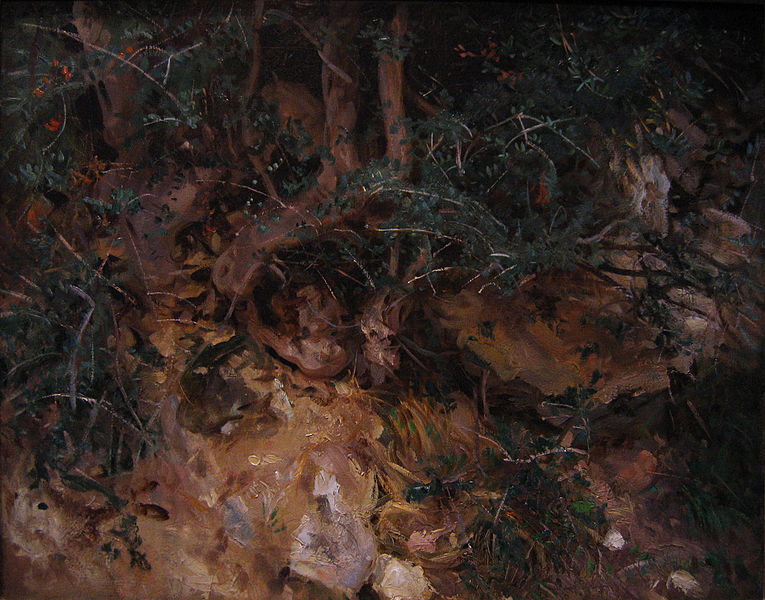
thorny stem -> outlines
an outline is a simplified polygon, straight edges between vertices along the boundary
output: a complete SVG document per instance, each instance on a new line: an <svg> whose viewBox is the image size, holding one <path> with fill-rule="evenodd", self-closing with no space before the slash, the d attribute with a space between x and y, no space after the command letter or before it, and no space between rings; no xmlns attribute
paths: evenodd
<svg viewBox="0 0 765 600"><path fill-rule="evenodd" d="M131 429L140 434L145 442L147 441L146 437L146 433L124 418L119 415L114 409L109 402L104 399L102 403L98 400L81 394L76 394L75 399L89 403L93 405L106 407L108 413L115 418ZM56 393L43 396L44 399L51 398L66 398L71 396L68 394Z"/></svg>
<svg viewBox="0 0 765 600"><path fill-rule="evenodd" d="M335 64L322 52L320 43L307 29L304 25L289 13L276 9L270 9L264 12L266 16L271 15L278 16L291 21L295 24L307 40L316 47L318 55L327 66L331 70L347 83L352 84L353 80L345 71Z"/></svg>
<svg viewBox="0 0 765 600"><path fill-rule="evenodd" d="M66 126L67 120L67 105L62 94L63 114L63 121L61 125L58 130L58 132L54 139L46 146L43 148L42 152L45 153L53 146L63 133Z"/></svg>
<svg viewBox="0 0 765 600"><path fill-rule="evenodd" d="M60 28L54 28L31 23L25 23L24 26L31 27L54 33L68 37L77 41L90 49L96 50L110 56L121 63L137 71L163 91L172 101L181 112L183 111L181 104L172 92L168 91L163 85L148 73L132 62L107 49L84 40L82 36L64 30Z"/></svg>
<svg viewBox="0 0 765 600"><path fill-rule="evenodd" d="M85 266L89 266L88 262L77 252L60 232L53 227L53 230L59 240L69 252ZM93 271L94 274L100 279L108 284L113 289L125 297L131 304L135 305L136 301L124 290L119 286L111 282L99 271ZM31 284L29 280L20 276L24 281ZM40 290L39 286L34 285L34 287Z"/></svg>
<svg viewBox="0 0 765 600"><path fill-rule="evenodd" d="M569 138L551 126L559 121L554 121L549 123L537 118L523 113L519 113L513 117L518 119L523 128L518 134L509 140L505 145L508 146L518 139L522 137L526 138L528 133L536 129L543 128L547 128L553 133L558 136L589 159L597 168L601 168L599 162L595 159L586 151L579 146ZM527 128L523 125L522 118L526 118L538 124Z"/></svg>
<svg viewBox="0 0 765 600"><path fill-rule="evenodd" d="M95 302L89 295L80 288L73 285L69 285L69 289L88 302L90 307L83 320L75 340L72 350L69 367L70 383L69 387L70 395L70 406L73 412L76 407L76 381L77 371L75 366L77 355L77 349L80 345L83 333L88 324L95 309Z"/></svg>

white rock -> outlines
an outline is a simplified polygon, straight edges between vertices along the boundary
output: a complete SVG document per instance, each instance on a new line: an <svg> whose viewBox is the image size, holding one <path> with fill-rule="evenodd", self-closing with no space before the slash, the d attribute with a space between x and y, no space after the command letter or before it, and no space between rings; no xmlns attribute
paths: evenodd
<svg viewBox="0 0 765 600"><path fill-rule="evenodd" d="M373 582L373 588L383 600L429 600L433 595L434 591L424 574L423 568L407 561L402 561L387 554L380 554L376 563Z"/></svg>
<svg viewBox="0 0 765 600"><path fill-rule="evenodd" d="M610 550L615 551L622 549L626 544L625 540L620 532L614 528L610 528L606 534L603 540L602 544Z"/></svg>
<svg viewBox="0 0 765 600"><path fill-rule="evenodd" d="M704 592L701 586L695 578L688 572L684 570L674 570L668 577L666 585L668 589L676 588L683 592L686 596L693 598L704 598Z"/></svg>

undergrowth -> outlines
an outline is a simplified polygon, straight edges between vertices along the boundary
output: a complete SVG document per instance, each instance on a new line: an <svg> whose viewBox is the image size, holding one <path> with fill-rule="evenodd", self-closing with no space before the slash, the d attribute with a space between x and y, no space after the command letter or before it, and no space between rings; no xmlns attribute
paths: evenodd
<svg viewBox="0 0 765 600"><path fill-rule="evenodd" d="M153 349L140 346L126 347L120 343L120 330L115 327L127 302L125 292L98 269L98 257L80 256L53 230L44 229L26 241L25 255L16 257L16 275L25 293L16 293L8 308L0 316L0 362L2 366L5 401L9 403L10 417L4 420L2 434L5 439L31 453L33 466L28 475L31 487L36 488L56 473L64 485L78 492L98 492L113 506L123 512L129 502L117 495L104 478L132 469L138 460L154 447L159 437L137 404L141 391L139 376L142 367L161 365ZM138 537L125 531L122 538L131 554L131 565L148 568L146 557L136 551Z"/></svg>
<svg viewBox="0 0 765 600"><path fill-rule="evenodd" d="M720 539L733 526L754 527L761 521L763 496L761 407L764 389L760 371L742 371L726 364L703 365L695 380L687 385L677 397L688 413L683 420L695 445L695 450L688 462L689 480L681 489L691 531L698 535L706 534Z"/></svg>

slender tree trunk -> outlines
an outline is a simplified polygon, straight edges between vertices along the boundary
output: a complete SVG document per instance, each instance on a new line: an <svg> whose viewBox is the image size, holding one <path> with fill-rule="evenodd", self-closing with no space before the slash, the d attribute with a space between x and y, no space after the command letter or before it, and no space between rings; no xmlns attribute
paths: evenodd
<svg viewBox="0 0 765 600"><path fill-rule="evenodd" d="M407 30L408 12L406 4L399 2L395 15L390 24L389 29L394 47L392 52L380 56L378 69L379 89L387 146L386 155L393 162L398 162L405 171L410 162L411 154L411 149L404 121L406 116L404 104L404 59L396 56L393 52L400 54L401 50L401 41Z"/></svg>

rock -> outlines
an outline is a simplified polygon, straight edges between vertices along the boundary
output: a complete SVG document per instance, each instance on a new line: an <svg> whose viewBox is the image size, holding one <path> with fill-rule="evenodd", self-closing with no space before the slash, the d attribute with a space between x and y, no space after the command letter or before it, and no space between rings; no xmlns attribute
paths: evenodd
<svg viewBox="0 0 765 600"><path fill-rule="evenodd" d="M308 456L302 477L305 483L311 482L310 493L316 500L317 506L316 510L303 515L299 525L292 535L293 540L290 551L289 568L296 574L322 584L334 592L353 597L370 577L377 554L375 536L367 523L376 499L376 489L372 472L364 472L349 454L347 447L337 444L328 444L315 448Z"/></svg>
<svg viewBox="0 0 765 600"><path fill-rule="evenodd" d="M372 586L383 600L429 600L433 595L434 591L421 566L416 566L411 562L403 561L386 554L382 554L378 557L375 567L374 577Z"/></svg>
<svg viewBox="0 0 765 600"><path fill-rule="evenodd" d="M299 526L293 534L289 565L292 572L322 584L333 591L353 597L367 580L372 571L372 567L376 553L374 536L361 520L350 513L333 511L326 500L317 512L304 515Z"/></svg>
<svg viewBox="0 0 765 600"><path fill-rule="evenodd" d="M607 456L602 464L605 471L612 476L623 490L634 493L642 491L653 482L658 463L657 459L648 450L626 449L617 449Z"/></svg>
<svg viewBox="0 0 765 600"><path fill-rule="evenodd" d="M625 539L619 531L612 527L608 531L604 537L602 544L607 548L612 551L616 551L622 549L625 545Z"/></svg>
<svg viewBox="0 0 765 600"><path fill-rule="evenodd" d="M694 598L701 598L705 595L701 586L695 578L688 572L684 570L675 570L668 576L666 584L668 589L676 588L683 592L687 597Z"/></svg>
<svg viewBox="0 0 765 600"><path fill-rule="evenodd" d="M248 546L254 537L254 533L247 510L247 507L239 495L228 499L224 502L222 508L224 527L227 535L244 546Z"/></svg>

